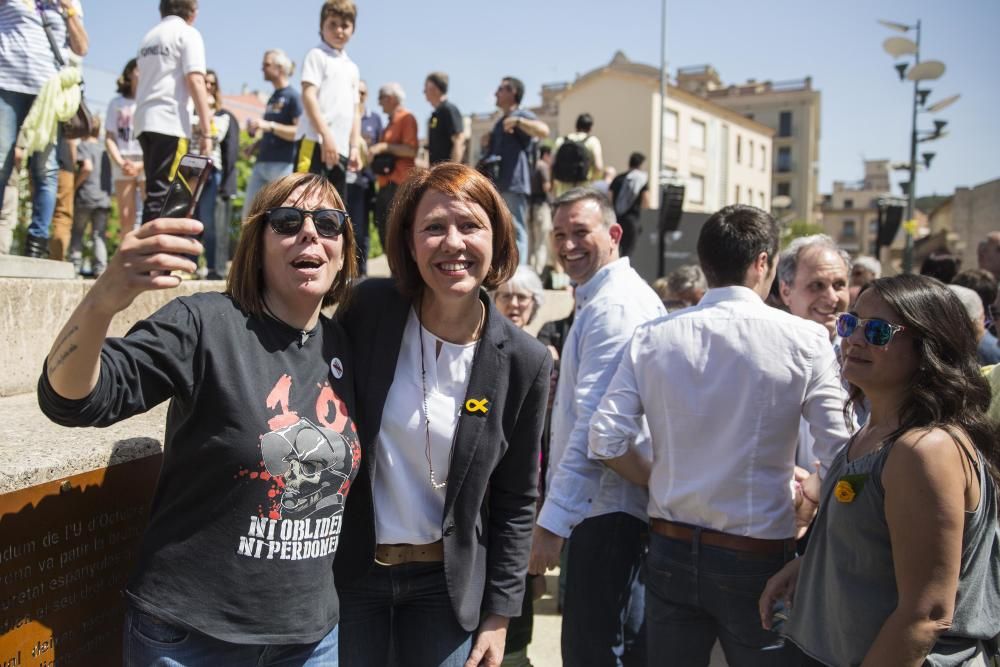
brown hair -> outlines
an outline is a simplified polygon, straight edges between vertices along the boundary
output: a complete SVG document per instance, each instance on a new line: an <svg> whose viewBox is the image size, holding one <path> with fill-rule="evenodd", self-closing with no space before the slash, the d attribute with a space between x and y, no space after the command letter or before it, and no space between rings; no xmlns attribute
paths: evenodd
<svg viewBox="0 0 1000 667"><path fill-rule="evenodd" d="M320 195L324 200L332 201L335 208L344 209L343 201L331 183L321 176L309 173L295 173L271 182L262 188L250 203L227 280L226 293L246 312L259 316L264 313L263 297L264 285L263 259L264 237L267 228L266 213L269 209L283 205L300 186L306 188L297 201L302 201L313 195ZM343 232L343 265L322 302L323 307L344 303L349 293L351 283L357 274L356 247L352 224L346 220Z"/></svg>
<svg viewBox="0 0 1000 667"><path fill-rule="evenodd" d="M160 0L160 9L161 17L176 15L187 21L197 10L198 6L197 0Z"/></svg>
<svg viewBox="0 0 1000 667"><path fill-rule="evenodd" d="M427 75L426 80L431 82L441 93L442 95L447 94L449 85L449 77L447 73L436 71Z"/></svg>
<svg viewBox="0 0 1000 667"><path fill-rule="evenodd" d="M409 239L418 206L426 192L433 190L482 207L491 223L493 236L493 251L490 269L482 285L491 290L508 281L518 266L518 254L513 222L510 212L492 183L475 169L458 163L444 162L429 169L414 169L396 193L389 213L386 252L390 269L402 293L411 298L416 296L425 285L411 253Z"/></svg>
<svg viewBox="0 0 1000 667"><path fill-rule="evenodd" d="M326 0L321 8L320 25L320 29L327 18L332 16L341 18L349 22L356 28L357 12L357 8L355 4L352 0Z"/></svg>

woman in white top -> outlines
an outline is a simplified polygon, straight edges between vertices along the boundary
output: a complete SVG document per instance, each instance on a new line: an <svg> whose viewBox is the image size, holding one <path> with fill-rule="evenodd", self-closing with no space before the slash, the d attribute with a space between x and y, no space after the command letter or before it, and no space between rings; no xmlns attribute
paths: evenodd
<svg viewBox="0 0 1000 667"><path fill-rule="evenodd" d="M539 450L552 360L544 347L501 315L483 288L492 289L508 281L518 264L512 217L492 184L474 168L446 161L429 170L416 169L399 188L389 222L387 252L394 280L369 279L356 286L349 306L338 313L351 341L351 354L359 354L355 380L363 464L346 509L336 576L342 607L340 656L343 667L382 667L389 664L458 667L501 663L509 618L521 615L537 488Z"/></svg>
<svg viewBox="0 0 1000 667"><path fill-rule="evenodd" d="M112 165L112 178L118 205L119 217L122 237L133 229L136 219L136 199L137 189L143 188L144 178L143 153L134 131L134 115L136 104L135 98L139 72L137 66L137 62L134 58L129 60L117 82L118 95L109 104L105 121L106 128L105 139L106 151Z"/></svg>

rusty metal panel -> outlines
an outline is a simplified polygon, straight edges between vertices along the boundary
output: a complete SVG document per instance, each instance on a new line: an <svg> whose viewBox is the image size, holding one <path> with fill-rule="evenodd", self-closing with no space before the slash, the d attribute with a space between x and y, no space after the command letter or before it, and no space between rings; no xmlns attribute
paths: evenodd
<svg viewBox="0 0 1000 667"><path fill-rule="evenodd" d="M124 604L123 589L137 553L163 456L158 454L9 493L0 496L0 667L94 665L120 665Z"/></svg>

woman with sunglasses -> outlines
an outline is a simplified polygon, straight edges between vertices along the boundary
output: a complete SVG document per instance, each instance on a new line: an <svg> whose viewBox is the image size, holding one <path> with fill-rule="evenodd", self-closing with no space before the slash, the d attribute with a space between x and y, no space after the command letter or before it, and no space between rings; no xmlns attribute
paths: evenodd
<svg viewBox="0 0 1000 667"><path fill-rule="evenodd" d="M353 368L345 335L337 324L320 314L321 308L344 300L356 269L353 235L339 195L325 179L311 174L295 174L271 183L260 192L247 216L225 293L203 293L177 298L137 325L123 338L105 338L111 319L144 291L176 287L181 281L172 271L191 271L202 246L194 236L203 230L199 221L157 218L127 235L108 268L69 318L48 356L38 389L40 406L52 420L67 426L104 426L142 412L170 399L161 472L135 568L124 590L128 605L123 641L125 665L337 665L338 602L332 572L346 494L359 465L360 449L353 421Z"/></svg>
<svg viewBox="0 0 1000 667"><path fill-rule="evenodd" d="M843 341L843 373L851 388L849 408L867 398L871 415L830 467L818 499L820 505L807 551L769 581L759 605L763 625L770 629L776 603L795 604L782 631L806 654L805 664L848 665L986 665L991 654L987 644L1000 630L1000 533L997 526L997 474L1000 455L997 425L986 417L991 392L977 364L975 334L959 300L939 281L922 276L903 275L875 280L859 297L854 312L839 315L837 326Z"/></svg>
<svg viewBox="0 0 1000 667"><path fill-rule="evenodd" d="M387 253L395 281L370 279L357 286L348 308L338 314L352 342L352 358L365 372L356 374L357 418L365 458L345 516L344 543L337 560L337 582L342 604L341 659L343 666L413 665L422 667L500 665L508 620L521 613L535 505L539 446L552 361L544 346L500 315L486 291L507 282L518 264L512 217L492 184L476 170L456 163L442 163L430 169L414 171L400 187L389 219Z"/></svg>

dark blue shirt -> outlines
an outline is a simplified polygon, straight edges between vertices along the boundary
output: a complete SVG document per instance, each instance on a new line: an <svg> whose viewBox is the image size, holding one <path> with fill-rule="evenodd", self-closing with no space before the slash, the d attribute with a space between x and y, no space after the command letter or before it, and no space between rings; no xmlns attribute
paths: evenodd
<svg viewBox="0 0 1000 667"><path fill-rule="evenodd" d="M489 154L501 156L500 172L497 188L502 192L512 192L528 195L531 191L531 176L530 153L533 148L534 138L519 128L510 133L505 132L503 128L503 117L494 126L491 132ZM508 115L536 121L537 116L528 110L518 109Z"/></svg>
<svg viewBox="0 0 1000 667"><path fill-rule="evenodd" d="M264 116L265 120L284 125L293 125L301 115L303 110L299 93L293 87L285 87L274 92L268 101ZM265 162L291 163L294 159L295 142L283 140L272 132L263 133L259 146L258 161Z"/></svg>

